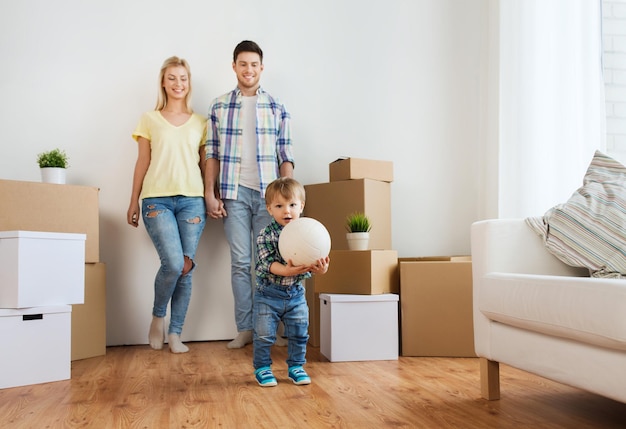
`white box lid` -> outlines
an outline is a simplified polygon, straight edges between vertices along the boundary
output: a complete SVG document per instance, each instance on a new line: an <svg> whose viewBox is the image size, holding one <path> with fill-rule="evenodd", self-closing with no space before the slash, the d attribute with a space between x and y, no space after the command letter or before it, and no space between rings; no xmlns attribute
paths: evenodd
<svg viewBox="0 0 626 429"><path fill-rule="evenodd" d="M78 233L68 233L50 232L28 231L23 231L19 230L17 231L0 231L0 239L19 238L53 239L58 240L79 240L86 241L86 234Z"/></svg>
<svg viewBox="0 0 626 429"><path fill-rule="evenodd" d="M53 306L30 307L17 309L11 308L0 308L0 317L19 316L24 315L41 314L64 313L71 313L72 309L72 305L55 305Z"/></svg>
<svg viewBox="0 0 626 429"><path fill-rule="evenodd" d="M396 294L387 294L365 295L343 294L329 294L323 293L319 295L320 300L324 299L331 302L369 302L392 301L398 301L400 297Z"/></svg>

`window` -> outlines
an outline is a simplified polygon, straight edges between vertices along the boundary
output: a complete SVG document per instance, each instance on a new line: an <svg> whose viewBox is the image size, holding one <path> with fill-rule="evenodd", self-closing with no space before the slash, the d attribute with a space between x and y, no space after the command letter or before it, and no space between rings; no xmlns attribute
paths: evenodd
<svg viewBox="0 0 626 429"><path fill-rule="evenodd" d="M603 14L603 57L606 105L606 130L607 134L606 141L608 153L624 162L626 158L626 0L603 0L602 4Z"/></svg>

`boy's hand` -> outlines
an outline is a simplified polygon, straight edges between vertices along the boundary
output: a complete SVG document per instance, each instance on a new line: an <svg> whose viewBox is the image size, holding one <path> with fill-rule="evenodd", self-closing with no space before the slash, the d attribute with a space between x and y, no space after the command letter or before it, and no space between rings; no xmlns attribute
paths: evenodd
<svg viewBox="0 0 626 429"><path fill-rule="evenodd" d="M308 271L315 274L324 274L327 272L329 265L330 260L328 256L327 257L319 259L313 264L308 267Z"/></svg>
<svg viewBox="0 0 626 429"><path fill-rule="evenodd" d="M310 266L302 265L294 265L292 260L290 259L289 259L286 266L285 267L288 273L284 276L293 276L305 273L309 271L310 271Z"/></svg>

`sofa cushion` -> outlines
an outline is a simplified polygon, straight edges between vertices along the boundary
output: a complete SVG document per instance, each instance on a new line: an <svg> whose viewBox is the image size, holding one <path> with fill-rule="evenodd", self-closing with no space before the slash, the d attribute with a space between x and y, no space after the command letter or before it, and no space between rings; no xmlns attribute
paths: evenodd
<svg viewBox="0 0 626 429"><path fill-rule="evenodd" d="M626 280L520 274L497 273L487 273L479 285L479 310L488 318L494 321L529 330L620 350L626 350Z"/></svg>
<svg viewBox="0 0 626 429"><path fill-rule="evenodd" d="M626 272L626 167L597 150L583 180L583 185L565 203L557 205L546 212L543 218L527 218L527 222L544 240L547 250L568 265L589 268L593 277L622 277Z"/></svg>

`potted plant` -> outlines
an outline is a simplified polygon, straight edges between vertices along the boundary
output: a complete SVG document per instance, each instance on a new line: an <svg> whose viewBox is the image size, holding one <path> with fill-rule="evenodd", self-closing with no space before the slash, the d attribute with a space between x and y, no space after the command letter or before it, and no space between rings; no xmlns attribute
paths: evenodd
<svg viewBox="0 0 626 429"><path fill-rule="evenodd" d="M65 184L66 170L69 166L68 161L68 157L64 150L55 149L37 154L37 162L41 170L42 182L48 183Z"/></svg>
<svg viewBox="0 0 626 429"><path fill-rule="evenodd" d="M369 219L363 212L355 212L346 217L346 228L348 232L346 236L348 243L348 248L351 250L367 250L369 245L369 233L371 229L371 224Z"/></svg>

